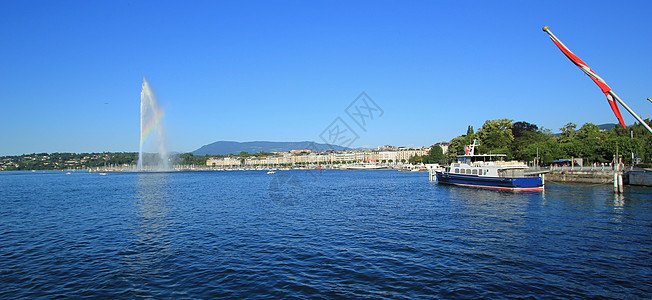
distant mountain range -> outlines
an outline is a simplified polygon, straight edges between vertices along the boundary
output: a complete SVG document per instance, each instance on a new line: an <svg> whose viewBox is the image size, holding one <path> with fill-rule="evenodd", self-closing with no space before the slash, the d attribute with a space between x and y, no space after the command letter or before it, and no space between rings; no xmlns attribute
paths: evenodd
<svg viewBox="0 0 652 300"><path fill-rule="evenodd" d="M191 153L195 155L217 155L238 154L243 151L250 153L267 152L287 152L291 150L310 149L314 151L325 151L331 149L337 151L346 150L350 150L350 148L334 145L321 144L309 141L295 142L282 142L260 141L245 142L225 141L218 141L213 143L203 146Z"/></svg>

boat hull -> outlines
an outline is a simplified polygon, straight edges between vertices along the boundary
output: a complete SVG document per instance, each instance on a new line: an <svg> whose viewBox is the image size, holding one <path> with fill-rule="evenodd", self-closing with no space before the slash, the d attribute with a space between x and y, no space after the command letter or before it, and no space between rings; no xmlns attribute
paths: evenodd
<svg viewBox="0 0 652 300"><path fill-rule="evenodd" d="M534 191L543 190L544 186L542 179L539 177L493 177L470 175L439 173L436 174L438 183L462 186L482 188L502 190L529 191Z"/></svg>

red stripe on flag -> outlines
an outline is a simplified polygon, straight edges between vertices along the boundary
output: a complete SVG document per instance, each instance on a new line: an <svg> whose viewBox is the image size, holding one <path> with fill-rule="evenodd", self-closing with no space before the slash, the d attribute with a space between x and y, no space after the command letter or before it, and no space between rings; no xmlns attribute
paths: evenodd
<svg viewBox="0 0 652 300"><path fill-rule="evenodd" d="M622 127L625 128L626 128L624 121L620 112L618 106L616 102L611 95L608 92L604 94L608 97L607 98L608 102Z"/></svg>
<svg viewBox="0 0 652 300"><path fill-rule="evenodd" d="M558 47L575 65L579 67L586 73L586 71L582 68L586 68L591 72L586 74L602 89L603 93L608 93L611 89L606 83L602 82L595 77L589 73L593 73L596 77L597 75L593 70L588 67L588 65L575 55L568 49L562 45L551 38L552 40Z"/></svg>
<svg viewBox="0 0 652 300"><path fill-rule="evenodd" d="M587 64L583 62L580 58L573 54L570 50L560 43L558 42L551 36L551 39L555 44L565 55L568 58L577 66L583 70L600 88L607 97L608 102L612 109L620 124L625 128L625 124L617 104L613 98L610 94L611 88L604 82L600 81L594 71L589 68Z"/></svg>

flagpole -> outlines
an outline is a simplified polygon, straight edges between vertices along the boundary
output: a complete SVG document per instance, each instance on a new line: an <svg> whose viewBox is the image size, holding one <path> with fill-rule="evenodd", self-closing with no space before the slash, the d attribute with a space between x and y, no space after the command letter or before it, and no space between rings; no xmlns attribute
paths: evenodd
<svg viewBox="0 0 652 300"><path fill-rule="evenodd" d="M608 94L616 100L637 120L652 134L652 128L640 117L636 113L618 96L609 88ZM571 50L565 45L549 30L548 26L544 26L542 30L549 34L552 39L564 47L569 51ZM603 79L593 72L590 74L586 72L592 71L584 68L581 69L590 76L594 76L599 79L599 81L606 84Z"/></svg>
<svg viewBox="0 0 652 300"><path fill-rule="evenodd" d="M652 133L652 128L639 116L618 96L612 91L610 89L609 94L612 96L635 118L651 133Z"/></svg>

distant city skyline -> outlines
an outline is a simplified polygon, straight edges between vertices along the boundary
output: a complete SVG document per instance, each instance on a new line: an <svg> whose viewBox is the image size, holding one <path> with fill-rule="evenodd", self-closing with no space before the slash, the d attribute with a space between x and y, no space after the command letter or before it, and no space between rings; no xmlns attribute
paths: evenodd
<svg viewBox="0 0 652 300"><path fill-rule="evenodd" d="M556 132L567 123L618 123L600 89L561 53L541 29L545 24L641 116L648 119L652 106L646 99L652 96L652 58L649 54L652 44L647 28L652 28L651 1L549 1L453 2L415 1L406 3L377 1L281 2L172 2L120 1L94 2L2 1L0 7L3 46L0 51L0 100L4 112L0 122L0 156L48 152L137 152L139 147L139 105L142 80L146 77L164 109L169 150L186 153L216 141L336 141L353 148L388 145L425 147L463 135L470 124L477 131L486 120L505 118L532 123ZM625 123L634 124L634 119L622 109ZM335 136L346 131L350 136Z"/></svg>

